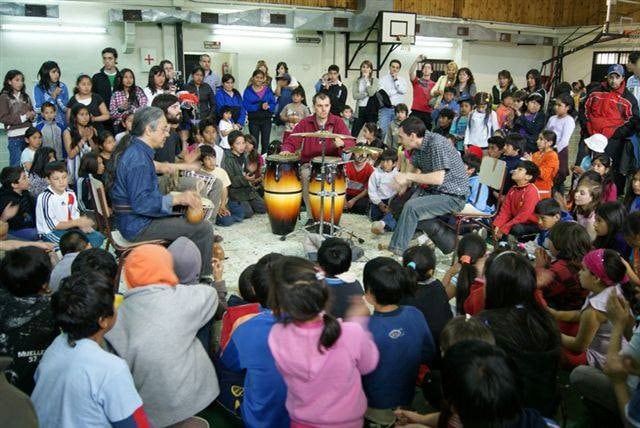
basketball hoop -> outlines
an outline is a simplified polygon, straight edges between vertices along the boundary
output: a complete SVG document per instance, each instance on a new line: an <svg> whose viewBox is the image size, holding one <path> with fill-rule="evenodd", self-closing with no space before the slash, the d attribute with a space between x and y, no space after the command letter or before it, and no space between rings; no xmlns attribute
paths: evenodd
<svg viewBox="0 0 640 428"><path fill-rule="evenodd" d="M401 45L400 48L403 51L411 51L411 46L413 39L413 37L408 35L400 34L394 36L397 42Z"/></svg>
<svg viewBox="0 0 640 428"><path fill-rule="evenodd" d="M632 40L636 40L636 41L640 40L640 28L637 28L633 30L624 30L622 34L626 37Z"/></svg>

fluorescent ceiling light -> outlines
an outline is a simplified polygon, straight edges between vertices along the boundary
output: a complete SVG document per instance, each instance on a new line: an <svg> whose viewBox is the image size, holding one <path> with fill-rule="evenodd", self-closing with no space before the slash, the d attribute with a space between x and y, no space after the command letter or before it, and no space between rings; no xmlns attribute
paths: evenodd
<svg viewBox="0 0 640 428"><path fill-rule="evenodd" d="M276 28L248 27L234 26L221 26L213 28L212 35L223 36L254 37L263 38L286 39L294 39L294 34L290 29Z"/></svg>
<svg viewBox="0 0 640 428"><path fill-rule="evenodd" d="M0 29L6 31L35 32L69 33L98 34L106 34L107 31L105 27L85 27L61 25L51 25L29 24L0 24Z"/></svg>
<svg viewBox="0 0 640 428"><path fill-rule="evenodd" d="M450 48L454 47L454 43L450 41L443 41L446 39L433 38L418 36L416 36L416 41L415 46L423 47L440 48Z"/></svg>

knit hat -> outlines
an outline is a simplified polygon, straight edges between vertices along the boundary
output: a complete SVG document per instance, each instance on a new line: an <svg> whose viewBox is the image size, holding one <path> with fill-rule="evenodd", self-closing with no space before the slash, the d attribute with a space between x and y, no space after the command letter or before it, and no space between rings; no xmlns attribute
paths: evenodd
<svg viewBox="0 0 640 428"><path fill-rule="evenodd" d="M129 288L132 288L154 284L162 284L174 286L178 283L178 279L173 269L173 259L170 252L161 245L145 244L134 248L126 257L124 264L124 278Z"/></svg>
<svg viewBox="0 0 640 428"><path fill-rule="evenodd" d="M477 156L478 158L482 159L483 155L482 149L480 147L476 146L468 146L466 150L466 152Z"/></svg>
<svg viewBox="0 0 640 428"><path fill-rule="evenodd" d="M583 262L589 271L606 285L608 286L612 286L616 284L616 282L609 278L606 272L604 264L604 257L605 249L597 249L591 251L584 256ZM625 282L629 280L626 275L621 282Z"/></svg>
<svg viewBox="0 0 640 428"><path fill-rule="evenodd" d="M608 139L604 135L596 133L589 137L584 140L585 145L594 152L599 153L604 153L605 149L608 144Z"/></svg>
<svg viewBox="0 0 640 428"><path fill-rule="evenodd" d="M185 237L179 237L167 248L173 257L174 265L174 270L178 278L179 284L189 285L197 283L202 264L201 254L197 246L189 239Z"/></svg>

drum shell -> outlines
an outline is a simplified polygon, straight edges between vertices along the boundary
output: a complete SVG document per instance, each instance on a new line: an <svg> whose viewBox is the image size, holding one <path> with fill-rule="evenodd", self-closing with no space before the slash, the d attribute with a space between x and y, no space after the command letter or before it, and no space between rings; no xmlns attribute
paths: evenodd
<svg viewBox="0 0 640 428"><path fill-rule="evenodd" d="M345 167L339 158L326 157L328 161L325 165L325 186L324 191L328 192L332 190L332 183L335 182L335 186L334 190L337 194L334 199L334 224L338 225L343 212L346 199L346 180ZM319 221L320 217L320 198L319 193L322 189L321 173L322 164L314 158L312 165L311 174L309 184L309 197L311 208L311 213L314 220ZM331 219L331 197L326 196L324 199L323 212L323 220L328 223Z"/></svg>
<svg viewBox="0 0 640 428"><path fill-rule="evenodd" d="M266 159L266 170L263 183L264 191L264 199L271 226L272 232L277 235L286 235L294 230L300 210L302 199L302 185L299 173L299 162L296 160L284 161Z"/></svg>

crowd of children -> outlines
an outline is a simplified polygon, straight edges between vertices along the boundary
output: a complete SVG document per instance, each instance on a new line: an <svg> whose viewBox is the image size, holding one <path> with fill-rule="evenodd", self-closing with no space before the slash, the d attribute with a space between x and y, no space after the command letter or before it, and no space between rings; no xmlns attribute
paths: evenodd
<svg viewBox="0 0 640 428"><path fill-rule="evenodd" d="M153 67L145 90L136 85L134 71L124 68L108 75L109 98L93 91L105 82L85 74L78 77L71 99L55 61L42 64L32 103L19 70L7 72L0 98L0 120L8 131L11 164L0 172L0 224L9 236L0 266L0 359L8 383L0 383L0 398L30 396L33 407L14 406L11 417L27 426L36 416L41 426L178 426L199 420L197 415L216 400L249 427L384 427L411 423L429 426L550 426L560 417L559 370L571 370L570 383L586 399L594 426L640 425L640 390L637 386L640 334L635 324L640 307L640 168L630 172L622 189L618 160L609 156L612 136L584 133L574 168L569 166L569 143L576 127L576 94L559 93L549 100L537 70L528 71L525 88L518 91L508 70L501 70L491 92L478 91L471 70L451 63L436 83L426 57L420 56L409 70L415 97L411 110L402 101L405 86L397 59L392 62L392 74L377 81L367 60L353 86L356 111L346 104L347 90L333 64L317 90L329 94L332 114L339 115L358 142L346 166L346 211L362 216L376 235L394 231L407 195L399 195L398 174L408 170L414 154L403 146L402 121L413 115L454 145L466 167L469 189L465 210L426 221L427 244L409 247L401 257L377 257L367 261L361 279L350 272L353 252L346 240L326 238L317 251L317 262L271 253L245 269L239 280L239 296L227 296L221 260L212 260L212 284L197 284L202 262L197 246L183 236L167 248L150 244L137 245L120 263L127 290L123 296L113 293L119 267L114 256L101 248L106 237L96 229L92 179L103 181L109 197L110 171L128 145L136 111L147 104L161 107L170 126L166 146L156 151L156 171L167 188L179 169L220 182L212 223L225 228L266 211L263 187L265 154L279 151L280 141L269 141L273 115L284 128L284 139L310 114L303 89L281 62L272 92L266 63L259 64L242 96L235 88L231 74L215 81L204 57L187 84L181 86L164 67ZM437 279L434 246L455 259L441 279ZM416 385L422 389L430 414L413 413ZM501 164L506 172L496 187L486 184L487 171ZM221 340L213 340L215 322L221 323ZM460 215L475 219L456 229ZM640 75L637 55L630 61ZM59 249L61 260L47 253ZM633 117L637 137L640 118ZM377 100L380 116L369 101ZM177 88L190 94L174 95Z"/></svg>

